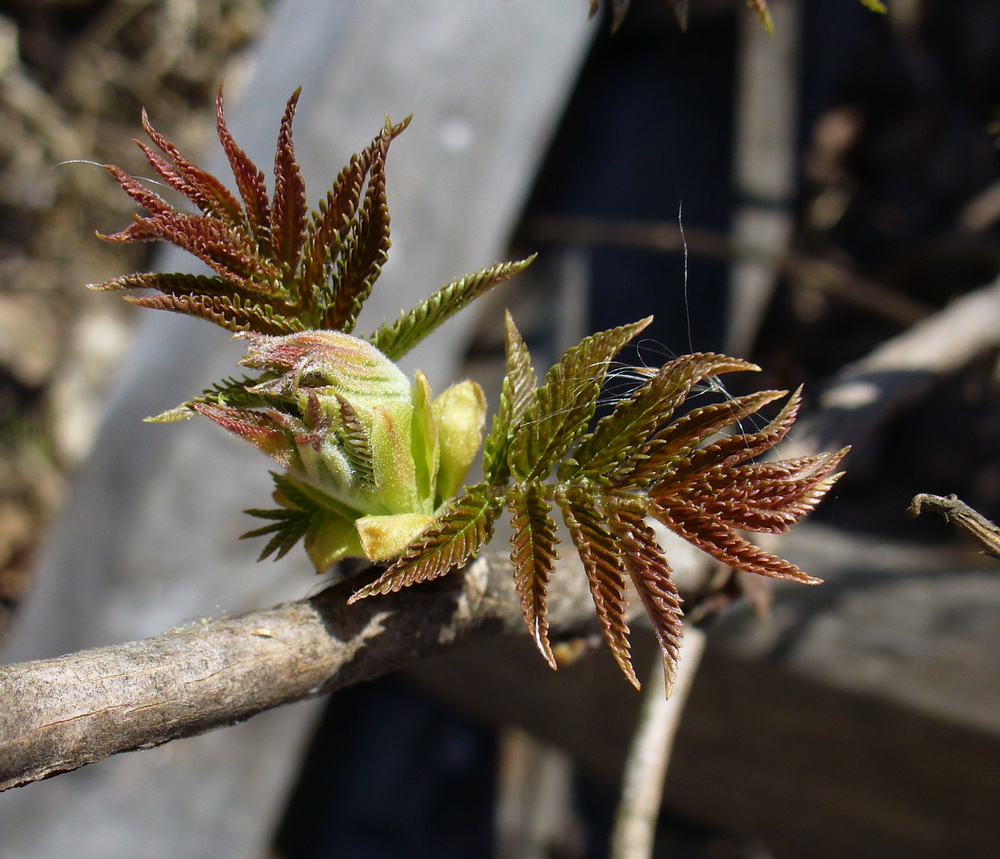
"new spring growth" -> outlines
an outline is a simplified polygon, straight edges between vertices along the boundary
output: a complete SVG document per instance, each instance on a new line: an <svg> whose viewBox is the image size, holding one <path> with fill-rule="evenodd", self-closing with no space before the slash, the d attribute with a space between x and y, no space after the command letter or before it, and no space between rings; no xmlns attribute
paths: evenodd
<svg viewBox="0 0 1000 859"><path fill-rule="evenodd" d="M460 382L433 399L428 378L419 370L412 384L399 368L371 344L340 331L314 331L282 336L241 333L248 350L241 364L263 372L263 380L246 389L274 404L264 409L239 408L210 403L195 403L192 408L258 448L287 470L284 483L273 496L284 509L312 514L313 519L304 536L305 549L320 573L343 557L365 557L373 561L396 557L439 513L439 508L457 492L481 443L487 405L480 387L475 381ZM300 493L314 504L295 503Z"/></svg>
<svg viewBox="0 0 1000 859"><path fill-rule="evenodd" d="M438 578L465 566L491 540L496 520L510 513L512 574L525 622L543 658L556 667L548 625L548 596L560 542L554 512L560 514L587 578L604 638L627 679L639 686L631 661L628 619L629 584L644 606L659 643L668 690L679 653L682 609L670 568L648 520L652 518L732 569L807 583L818 581L793 564L750 543L742 532L783 533L815 506L836 482L844 450L784 460L758 460L788 434L800 403L797 392L763 428L744 433L741 423L785 392L762 391L682 410L694 387L723 373L758 369L745 361L711 353L685 355L641 376L642 382L600 419L596 409L613 360L649 323L649 318L593 334L571 348L539 379L521 334L509 314L505 320L506 376L488 436L483 440L485 404L479 385L467 380L434 397L422 372L410 381L394 363L454 314L532 261L501 263L455 280L361 339L352 333L390 248L385 188L385 159L391 142L407 125L390 123L344 167L316 209L309 211L291 134L298 92L289 101L279 128L272 195L263 175L225 128L220 90L216 125L239 196L188 160L144 119L153 147L142 150L163 182L189 199L198 213L176 210L127 173L110 166L109 171L146 213L108 241L165 240L198 256L213 273L135 273L97 285L101 289L124 290L135 304L208 319L243 338L248 376L226 379L155 420L170 421L201 414L268 454L283 470L274 474L276 508L247 511L267 523L246 535L269 537L261 556L282 557L301 541L320 573L340 558L355 556L389 563L379 578L357 589L351 602ZM482 441L482 481L461 486Z"/></svg>

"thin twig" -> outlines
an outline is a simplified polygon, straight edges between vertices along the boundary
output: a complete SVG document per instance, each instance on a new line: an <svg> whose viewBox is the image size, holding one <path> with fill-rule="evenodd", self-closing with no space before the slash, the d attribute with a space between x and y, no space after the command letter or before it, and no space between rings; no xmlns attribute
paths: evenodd
<svg viewBox="0 0 1000 859"><path fill-rule="evenodd" d="M909 515L915 517L920 515L925 509L942 515L949 524L953 524L974 538L982 547L985 554L1000 559L1000 527L961 500L955 495L942 496L920 493L914 497L908 510Z"/></svg>
<svg viewBox="0 0 1000 859"><path fill-rule="evenodd" d="M611 859L647 859L652 856L657 820L661 804L664 782L674 742L688 696L700 663L705 644L705 635L698 627L688 626L685 631L674 683L670 697L666 697L662 666L657 662L645 687L643 704L625 765L622 790L616 815L610 853Z"/></svg>
<svg viewBox="0 0 1000 859"><path fill-rule="evenodd" d="M315 597L240 616L196 624L145 640L81 652L62 657L0 667L0 791L91 764L120 752L152 747L242 721L265 710L379 676L469 639L504 633L527 634L511 579L509 564L484 558L471 564L464 574L347 606L353 586L335 585ZM596 628L585 575L564 575L553 581L548 618L554 637L578 635Z"/></svg>

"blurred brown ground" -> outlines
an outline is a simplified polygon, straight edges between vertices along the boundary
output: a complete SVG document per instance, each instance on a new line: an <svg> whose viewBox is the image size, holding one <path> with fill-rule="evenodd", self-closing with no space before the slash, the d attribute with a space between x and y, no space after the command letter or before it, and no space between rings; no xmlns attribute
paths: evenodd
<svg viewBox="0 0 1000 859"><path fill-rule="evenodd" d="M151 247L105 245L93 233L118 231L128 223L134 206L102 169L82 161L117 164L141 176L151 172L131 140L140 135L140 109L184 151L197 154L211 144L211 104L220 79L237 88L241 75L241 53L255 36L269 4L267 0L8 0L0 3L0 636L25 588L44 532L63 499L69 475L85 454L99 420L102 396L129 342L133 316L127 304L90 293L82 286L144 267Z"/></svg>

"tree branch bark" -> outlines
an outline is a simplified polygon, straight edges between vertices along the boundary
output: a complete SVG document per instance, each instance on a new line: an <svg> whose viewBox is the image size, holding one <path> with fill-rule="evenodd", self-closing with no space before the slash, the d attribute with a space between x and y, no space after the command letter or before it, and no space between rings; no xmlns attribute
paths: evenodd
<svg viewBox="0 0 1000 859"><path fill-rule="evenodd" d="M259 712L383 675L418 658L439 652L477 636L526 632L511 581L509 565L496 555L473 562L464 573L349 606L345 602L357 585L353 582L332 586L315 597L232 618L224 618L170 630L157 637L43 660L0 667L0 791L19 786L93 763L120 752L149 748L245 720ZM585 577L569 571L552 582L549 616L554 639L597 629Z"/></svg>

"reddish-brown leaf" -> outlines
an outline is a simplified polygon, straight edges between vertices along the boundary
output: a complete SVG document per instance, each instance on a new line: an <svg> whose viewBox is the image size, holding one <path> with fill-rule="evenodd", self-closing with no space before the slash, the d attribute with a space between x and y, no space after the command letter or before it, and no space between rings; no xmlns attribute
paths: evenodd
<svg viewBox="0 0 1000 859"><path fill-rule="evenodd" d="M638 689L640 684L631 663L625 578L626 568L620 544L611 532L602 511L597 509L592 496L572 486L558 493L556 497L572 540L582 561L604 637L618 665L630 682Z"/></svg>
<svg viewBox="0 0 1000 859"><path fill-rule="evenodd" d="M390 223L385 190L385 161L391 141L408 125L409 119L394 126L388 121L379 137L374 141L367 185L362 206L351 224L351 229L342 239L343 247L339 262L339 277L336 283L336 292L319 327L343 330L348 333L352 330L361 306L369 294L387 256L390 243Z"/></svg>
<svg viewBox="0 0 1000 859"><path fill-rule="evenodd" d="M667 693L668 697L675 677L682 632L681 600L671 576L671 570L652 531L637 511L622 507L615 510L610 522L613 532L622 542L625 565L649 617L660 647Z"/></svg>
<svg viewBox="0 0 1000 859"><path fill-rule="evenodd" d="M814 508L841 475L833 471L848 450L844 449L837 452L787 461L756 463L725 469L713 474L711 479L703 479L687 486L684 493L685 503L717 517L720 521L737 529L761 532L778 533L787 531L796 521Z"/></svg>
<svg viewBox="0 0 1000 859"><path fill-rule="evenodd" d="M378 136L340 172L332 188L313 213L308 227L304 254L303 289L322 289L324 281L330 279L334 271L333 262L341 254L347 234L357 227L357 216L362 193L377 153L387 151L389 143L407 127L410 121L409 117L396 124L387 123Z"/></svg>
<svg viewBox="0 0 1000 859"><path fill-rule="evenodd" d="M664 483L684 483L699 475L712 471L720 472L761 454L777 445L785 436L793 424L801 402L801 388L794 392L777 416L760 431L749 433L736 433L719 441L693 451L672 467Z"/></svg>
<svg viewBox="0 0 1000 859"><path fill-rule="evenodd" d="M191 408L210 419L220 426L247 441L272 458L286 469L295 463L295 449L288 436L288 431L280 426L269 413L247 409L239 409L205 403L193 403Z"/></svg>
<svg viewBox="0 0 1000 859"><path fill-rule="evenodd" d="M333 272L333 262L340 253L343 240L355 216L369 166L373 144L359 156L353 156L348 166L339 173L334 185L312 214L306 233L302 272L302 298L308 302L307 310L311 311L320 293L326 292L328 282Z"/></svg>
<svg viewBox="0 0 1000 859"><path fill-rule="evenodd" d="M247 220L260 248L265 251L271 249L270 224L270 208L264 174L235 142L225 122L223 104L223 94L221 84L216 95L216 124L218 136L228 160L239 192L244 204Z"/></svg>
<svg viewBox="0 0 1000 859"><path fill-rule="evenodd" d="M278 335L288 333L288 321L284 318L276 318L271 308L266 305L242 302L226 296L209 296L192 294L125 296L124 300L139 307L176 312L207 320L233 332L250 330L261 333Z"/></svg>
<svg viewBox="0 0 1000 859"><path fill-rule="evenodd" d="M771 554L750 543L732 528L722 523L715 516L671 500L651 508L650 513L678 535L725 565L741 570L775 578L788 579L808 584L817 584L821 581L806 574L793 563Z"/></svg>
<svg viewBox="0 0 1000 859"><path fill-rule="evenodd" d="M108 171L129 196L152 215L169 215L173 213L173 209L155 193L149 190L140 182L119 168L112 165L104 165L104 169ZM128 233L138 225L142 223L144 219L138 221L125 230L111 235L98 234L102 239L112 242L126 242L132 240ZM147 238L156 238L155 235Z"/></svg>
<svg viewBox="0 0 1000 859"><path fill-rule="evenodd" d="M154 129L144 109L142 113L142 127L149 138L167 157L169 161L158 155L148 146L139 141L139 145L150 164L168 185L186 196L205 214L211 214L224 219L235 226L242 226L246 223L240 205L223 183L210 173L197 167L184 157L174 145Z"/></svg>
<svg viewBox="0 0 1000 859"><path fill-rule="evenodd" d="M555 669L556 663L548 637L547 604L547 588L558 557L556 526L549 514L551 506L542 496L537 486L515 487L508 497L508 506L512 514L511 559L514 569L514 580L526 624L539 650L550 666Z"/></svg>
<svg viewBox="0 0 1000 859"><path fill-rule="evenodd" d="M296 273L304 238L307 211L304 182L295 156L292 138L292 128L296 106L301 93L300 87L293 93L288 102L280 126L274 165L275 185L271 211L271 236L273 253L276 259L290 275Z"/></svg>
<svg viewBox="0 0 1000 859"><path fill-rule="evenodd" d="M726 427L746 418L767 404L784 395L784 391L762 391L712 404L693 410L670 424L639 447L637 453L614 474L615 479L623 484L648 483L662 479L687 463L693 450L704 441ZM738 434L730 438L743 438Z"/></svg>

